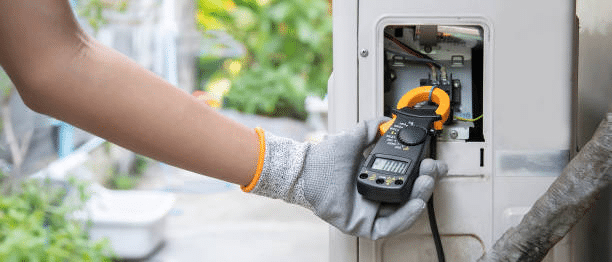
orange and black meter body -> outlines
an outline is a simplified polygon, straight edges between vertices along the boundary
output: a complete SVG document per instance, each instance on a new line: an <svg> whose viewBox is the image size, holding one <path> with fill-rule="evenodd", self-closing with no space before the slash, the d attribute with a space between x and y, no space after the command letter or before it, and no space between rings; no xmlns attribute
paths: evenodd
<svg viewBox="0 0 612 262"><path fill-rule="evenodd" d="M394 118L388 122L384 133L362 164L357 175L357 191L367 199L381 202L394 203L401 203L409 199L414 182L419 175L420 164L429 148L436 133L436 122L445 120L444 114L439 114L440 103L436 109L429 106L417 108L405 106L394 111ZM448 95L444 94L438 94L448 99ZM409 92L405 95L414 95Z"/></svg>

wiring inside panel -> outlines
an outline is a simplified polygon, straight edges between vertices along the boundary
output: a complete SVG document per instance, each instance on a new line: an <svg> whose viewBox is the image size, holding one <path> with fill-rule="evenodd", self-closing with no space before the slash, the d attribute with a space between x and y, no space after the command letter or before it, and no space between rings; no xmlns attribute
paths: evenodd
<svg viewBox="0 0 612 262"><path fill-rule="evenodd" d="M445 124L445 130L438 140L484 141L482 124L483 112L483 31L481 27L468 25L463 26L455 25L392 25L386 27L384 31L384 76L385 98L385 115L391 115L390 111L396 104L399 97L411 89L420 86L434 86L442 89L449 94L451 101L451 115Z"/></svg>

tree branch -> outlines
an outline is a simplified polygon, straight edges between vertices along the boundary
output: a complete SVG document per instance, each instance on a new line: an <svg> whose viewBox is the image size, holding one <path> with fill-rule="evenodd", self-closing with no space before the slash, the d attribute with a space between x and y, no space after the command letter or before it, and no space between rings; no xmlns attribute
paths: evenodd
<svg viewBox="0 0 612 262"><path fill-rule="evenodd" d="M612 178L612 113L608 113L607 118L601 122L595 134L587 144L568 165L543 196L539 198L535 204L516 227L511 228L497 241L489 252L479 259L480 262L499 261L541 261L552 247L566 235L571 229L585 214L595 201L597 194L611 182Z"/></svg>

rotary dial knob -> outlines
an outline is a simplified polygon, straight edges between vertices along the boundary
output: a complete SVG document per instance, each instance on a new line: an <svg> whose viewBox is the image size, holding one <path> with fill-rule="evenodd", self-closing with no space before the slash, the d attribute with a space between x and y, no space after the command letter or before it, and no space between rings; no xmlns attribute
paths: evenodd
<svg viewBox="0 0 612 262"><path fill-rule="evenodd" d="M398 134L398 139L401 143L406 145L409 146L414 146L423 143L427 136L427 130L421 127L413 126L409 126L400 130Z"/></svg>

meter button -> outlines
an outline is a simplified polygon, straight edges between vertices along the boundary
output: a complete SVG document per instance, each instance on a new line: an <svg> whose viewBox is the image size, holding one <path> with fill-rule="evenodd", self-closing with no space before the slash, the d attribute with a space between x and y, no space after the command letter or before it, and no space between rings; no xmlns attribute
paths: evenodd
<svg viewBox="0 0 612 262"><path fill-rule="evenodd" d="M423 143L427 136L427 130L423 128L415 126L409 126L400 130L398 134L398 138L401 143L406 145L411 146L417 145Z"/></svg>

